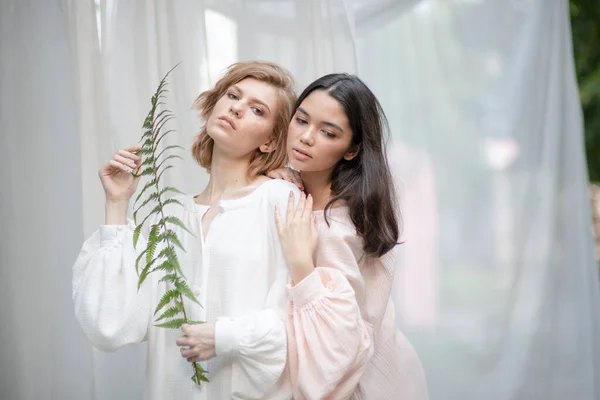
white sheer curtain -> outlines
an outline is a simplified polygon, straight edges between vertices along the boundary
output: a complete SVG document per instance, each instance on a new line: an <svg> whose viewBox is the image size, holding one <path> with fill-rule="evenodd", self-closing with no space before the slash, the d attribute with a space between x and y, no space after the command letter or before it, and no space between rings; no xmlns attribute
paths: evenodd
<svg viewBox="0 0 600 400"><path fill-rule="evenodd" d="M403 255L397 272L395 298L399 326L407 333L424 361L432 399L591 399L600 398L599 300L582 145L581 118L573 72L567 2L536 0L487 1L377 0L216 1L102 0L0 1L0 198L0 399L138 399L144 371L144 346L132 346L108 355L90 347L74 320L70 292L71 266L82 242L103 220L103 195L95 172L117 148L137 141L150 96L163 74L180 61L172 76L169 106L177 116L175 141L189 148L199 124L189 105L200 91L210 86L224 67L238 60L265 59L281 63L296 75L299 90L318 76L335 71L358 72L381 99L392 125L391 159L401 198L405 225ZM167 179L188 192L198 192L207 178L188 156Z"/></svg>
<svg viewBox="0 0 600 400"><path fill-rule="evenodd" d="M377 94L389 116L393 134L391 157L402 203L405 226L403 252L395 283L398 322L416 347L425 365L432 399L600 399L600 309L597 266L594 256L583 142L581 114L573 68L568 2L539 0L492 1L424 0L403 2L373 1L357 3L356 16L360 75Z"/></svg>

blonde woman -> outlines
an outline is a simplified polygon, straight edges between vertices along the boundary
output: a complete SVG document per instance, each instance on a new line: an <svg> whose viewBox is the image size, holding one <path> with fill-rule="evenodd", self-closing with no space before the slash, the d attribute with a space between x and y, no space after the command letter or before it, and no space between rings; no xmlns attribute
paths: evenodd
<svg viewBox="0 0 600 400"><path fill-rule="evenodd" d="M284 316L289 271L283 256L274 218L274 207L285 208L290 194L299 194L298 189L289 182L268 179L263 174L283 165L286 157L285 134L294 109L293 79L284 69L272 63L249 62L232 65L212 89L200 95L195 104L205 123L192 149L195 160L210 173L209 183L200 194L180 197L184 207L176 206L166 212L180 218L195 235L176 231L187 251L178 255L187 280L203 307L186 301L189 319L208 321L203 325L182 326L182 332L154 327L152 313L160 297L168 288L155 272L137 292L136 256L145 246L143 237L135 250L132 244L133 226L126 218L128 204L137 187L137 181L130 172L140 166L140 158L134 154L136 147L122 149L98 172L106 195L106 222L84 243L73 269L73 295L77 319L90 341L101 350L113 351L127 344L148 341L147 386L144 398L157 399L213 400L235 398L254 399L291 398L291 392L281 379L287 361ZM190 380L192 370L188 361L202 361L211 382L198 387Z"/></svg>

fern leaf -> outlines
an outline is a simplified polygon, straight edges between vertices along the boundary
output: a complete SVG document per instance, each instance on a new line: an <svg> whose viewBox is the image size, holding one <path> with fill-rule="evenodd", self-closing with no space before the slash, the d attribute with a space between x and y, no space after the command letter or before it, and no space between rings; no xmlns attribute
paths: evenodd
<svg viewBox="0 0 600 400"><path fill-rule="evenodd" d="M143 160L144 161L140 164L140 168L141 167L149 165L154 165L155 161L156 161L154 157L150 156Z"/></svg>
<svg viewBox="0 0 600 400"><path fill-rule="evenodd" d="M147 117L146 117L142 126L143 129L151 129L152 127L152 117L150 112Z"/></svg>
<svg viewBox="0 0 600 400"><path fill-rule="evenodd" d="M145 192L145 191L156 184L156 179L154 178L149 181L146 184L136 198L134 202L134 207Z"/></svg>
<svg viewBox="0 0 600 400"><path fill-rule="evenodd" d="M151 129L149 129L145 131L141 138L142 142L143 141L150 139L151 141L153 133Z"/></svg>
<svg viewBox="0 0 600 400"><path fill-rule="evenodd" d="M154 315L156 315L163 307L167 305L170 301L175 300L179 297L179 293L176 289L172 289L165 292L165 293L161 298L155 310Z"/></svg>
<svg viewBox="0 0 600 400"><path fill-rule="evenodd" d="M143 257L144 257L148 250L148 248L146 248L139 254L136 260L135 266L136 264L136 270L139 276L140 271L139 273L140 268L139 267L139 263Z"/></svg>
<svg viewBox="0 0 600 400"><path fill-rule="evenodd" d="M169 113L156 118L155 122L155 126L153 129L153 137L156 138L166 124L171 120L175 118L173 114L169 112Z"/></svg>
<svg viewBox="0 0 600 400"><path fill-rule="evenodd" d="M183 160L183 158L182 157L178 155L173 154L166 157L162 160L160 162L157 166L156 169L159 170L167 160L172 159L179 159Z"/></svg>
<svg viewBox="0 0 600 400"><path fill-rule="evenodd" d="M139 155L147 155L155 153L153 152L155 151L151 148L147 148L143 147L136 153Z"/></svg>
<svg viewBox="0 0 600 400"><path fill-rule="evenodd" d="M168 309L159 316L155 321L156 322L160 321L167 318L172 318L183 312L184 308L184 304L180 302L176 302L175 306L173 306Z"/></svg>
<svg viewBox="0 0 600 400"><path fill-rule="evenodd" d="M138 174L140 176L144 176L153 174L156 170L154 167L148 167L144 169Z"/></svg>
<svg viewBox="0 0 600 400"><path fill-rule="evenodd" d="M142 208L152 201L155 200L159 199L159 193L154 192L149 195L138 207L140 209Z"/></svg>
<svg viewBox="0 0 600 400"><path fill-rule="evenodd" d="M159 160L161 156L162 156L164 152L172 149L176 149L185 150L182 146L176 145L170 145L166 147L156 156L156 160Z"/></svg>
<svg viewBox="0 0 600 400"><path fill-rule="evenodd" d="M164 261L159 265L149 272L153 272L161 270L168 273L172 273L174 271L178 271L179 269L179 265L175 264L172 260L168 260Z"/></svg>
<svg viewBox="0 0 600 400"><path fill-rule="evenodd" d="M170 204L177 204L183 207L184 206L182 202L174 198L169 198L171 199L168 199L163 202L163 206Z"/></svg>
<svg viewBox="0 0 600 400"><path fill-rule="evenodd" d="M160 136L158 136L155 142L155 144L154 149L158 149L158 147L163 138L175 131L172 129L160 134Z"/></svg>
<svg viewBox="0 0 600 400"><path fill-rule="evenodd" d="M206 321L201 321L189 320L188 318L187 324L193 325L200 324L204 324L205 322Z"/></svg>
<svg viewBox="0 0 600 400"><path fill-rule="evenodd" d="M165 171L173 167L169 165L170 166L166 166L157 176L157 181L160 181L160 179Z"/></svg>
<svg viewBox="0 0 600 400"><path fill-rule="evenodd" d="M160 241L167 240L171 242L181 249L181 250L185 252L185 248L184 248L176 234L173 230L167 229L158 236L158 240Z"/></svg>
<svg viewBox="0 0 600 400"><path fill-rule="evenodd" d="M161 282L170 282L174 284L174 282L179 280L180 278L176 273L173 273L165 275L158 281Z"/></svg>
<svg viewBox="0 0 600 400"><path fill-rule="evenodd" d="M143 223L139 225L138 224L134 230L133 238L134 244L134 249L137 245L137 241L138 242L142 227L143 227ZM134 220L135 222L135 218L134 216Z"/></svg>
<svg viewBox="0 0 600 400"><path fill-rule="evenodd" d="M185 281L175 282L175 286L178 292L185 296L194 302L201 306L201 305Z"/></svg>
<svg viewBox="0 0 600 400"><path fill-rule="evenodd" d="M159 327L175 329L179 329L185 323L186 323L185 319L181 318L176 318L178 319L173 319L164 323L158 324L154 324L154 326Z"/></svg>
<svg viewBox="0 0 600 400"><path fill-rule="evenodd" d="M190 234L195 236L185 225L179 218L173 216L169 216L164 219L164 222L173 224L179 227L184 230Z"/></svg>

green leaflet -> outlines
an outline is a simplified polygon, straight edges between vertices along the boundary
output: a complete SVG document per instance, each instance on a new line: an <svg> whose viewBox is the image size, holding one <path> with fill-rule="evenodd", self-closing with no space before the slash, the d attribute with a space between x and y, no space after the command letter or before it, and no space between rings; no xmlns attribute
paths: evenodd
<svg viewBox="0 0 600 400"><path fill-rule="evenodd" d="M184 305L180 302L176 302L176 305L171 307L161 314L156 320L156 322L160 321L167 318L172 318L181 313L184 309Z"/></svg>
<svg viewBox="0 0 600 400"><path fill-rule="evenodd" d="M165 306L172 300L174 300L178 298L180 294L177 290L173 289L166 291L165 293L161 298L155 310L154 315L155 315Z"/></svg>
<svg viewBox="0 0 600 400"><path fill-rule="evenodd" d="M178 319L173 319L169 321L162 323L158 324L154 324L154 326L159 327L175 329L179 329L187 321L183 318L176 318Z"/></svg>

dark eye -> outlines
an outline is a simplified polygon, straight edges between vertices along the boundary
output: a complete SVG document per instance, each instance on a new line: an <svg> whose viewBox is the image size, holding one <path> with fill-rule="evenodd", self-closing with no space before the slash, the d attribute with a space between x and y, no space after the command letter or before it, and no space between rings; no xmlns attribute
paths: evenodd
<svg viewBox="0 0 600 400"><path fill-rule="evenodd" d="M264 113L261 109L256 107L252 107L253 112L257 115L260 116L264 115Z"/></svg>
<svg viewBox="0 0 600 400"><path fill-rule="evenodd" d="M227 93L227 95L228 99L236 100L238 99L237 95L231 92Z"/></svg>
<svg viewBox="0 0 600 400"><path fill-rule="evenodd" d="M303 125L307 124L307 121L303 119L300 117L295 117L296 122L301 125Z"/></svg>
<svg viewBox="0 0 600 400"><path fill-rule="evenodd" d="M325 135L329 138L334 138L336 137L335 133L325 130L322 131L324 135Z"/></svg>

